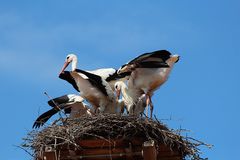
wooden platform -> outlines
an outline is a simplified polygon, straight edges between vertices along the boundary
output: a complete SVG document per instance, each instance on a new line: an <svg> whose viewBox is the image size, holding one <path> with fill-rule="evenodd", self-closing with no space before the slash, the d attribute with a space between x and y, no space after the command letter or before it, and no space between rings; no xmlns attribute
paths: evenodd
<svg viewBox="0 0 240 160"><path fill-rule="evenodd" d="M183 160L182 155L175 149L172 150L164 144L156 145L151 141L145 141L140 138L135 138L130 140L120 140L122 139L112 140L93 139L87 140L80 140L76 143L82 148L76 150L74 146L61 146L61 148L54 149L50 145L49 147L45 147L43 152L39 153L37 160Z"/></svg>

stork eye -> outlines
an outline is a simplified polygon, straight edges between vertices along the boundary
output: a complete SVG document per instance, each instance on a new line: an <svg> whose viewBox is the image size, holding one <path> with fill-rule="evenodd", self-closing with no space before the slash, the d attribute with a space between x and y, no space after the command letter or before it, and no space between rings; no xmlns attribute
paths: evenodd
<svg viewBox="0 0 240 160"><path fill-rule="evenodd" d="M68 55L66 59L69 59L71 57L69 56Z"/></svg>

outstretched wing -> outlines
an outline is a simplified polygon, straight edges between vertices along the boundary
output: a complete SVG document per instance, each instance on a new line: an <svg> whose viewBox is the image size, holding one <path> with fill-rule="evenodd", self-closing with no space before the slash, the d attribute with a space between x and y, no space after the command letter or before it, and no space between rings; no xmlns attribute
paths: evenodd
<svg viewBox="0 0 240 160"><path fill-rule="evenodd" d="M145 53L135 58L126 64L140 63L146 61L152 61L165 62L169 57L170 59L171 53L169 51L165 50L160 50L156 51L147 53Z"/></svg>
<svg viewBox="0 0 240 160"><path fill-rule="evenodd" d="M135 58L129 62L120 67L119 71L118 69L118 74L131 71L135 69L136 68L167 68L170 66L165 61L171 57L171 53L169 51L165 50L159 50L157 51L152 52L148 53L145 53Z"/></svg>
<svg viewBox="0 0 240 160"><path fill-rule="evenodd" d="M69 71L66 71L62 72L59 76L59 78L65 80L71 84L72 84L72 85L74 88L75 89L79 92L80 92L76 83L74 79L70 73Z"/></svg>
<svg viewBox="0 0 240 160"><path fill-rule="evenodd" d="M54 108L53 108L49 110L38 117L35 121L32 127L33 128L38 128L42 126L55 114L59 111L60 110L58 110Z"/></svg>

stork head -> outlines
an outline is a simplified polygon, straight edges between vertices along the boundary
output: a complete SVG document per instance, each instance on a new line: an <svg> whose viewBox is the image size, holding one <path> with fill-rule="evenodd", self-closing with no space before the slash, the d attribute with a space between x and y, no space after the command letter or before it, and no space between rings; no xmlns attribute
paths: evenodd
<svg viewBox="0 0 240 160"><path fill-rule="evenodd" d="M68 54L65 60L65 62L59 74L60 74L67 68L70 63L72 63L72 71L74 71L77 67L77 56L74 54Z"/></svg>

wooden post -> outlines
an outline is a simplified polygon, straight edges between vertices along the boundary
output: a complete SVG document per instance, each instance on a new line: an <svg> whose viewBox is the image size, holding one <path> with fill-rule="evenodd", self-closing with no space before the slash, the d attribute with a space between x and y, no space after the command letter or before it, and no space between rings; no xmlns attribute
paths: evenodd
<svg viewBox="0 0 240 160"><path fill-rule="evenodd" d="M157 160L157 154L155 146L154 141L150 140L152 141L148 141L144 142L143 147L143 156L144 160Z"/></svg>
<svg viewBox="0 0 240 160"><path fill-rule="evenodd" d="M57 160L57 158L55 156L55 152L46 152L43 154L43 158L45 158L42 160Z"/></svg>
<svg viewBox="0 0 240 160"><path fill-rule="evenodd" d="M129 147L124 149L126 150L125 151L127 155L126 154L126 159L129 160L135 160L133 158L132 151L133 153L132 146L132 145L129 141Z"/></svg>
<svg viewBox="0 0 240 160"><path fill-rule="evenodd" d="M53 148L48 146L49 147L45 147L45 152L43 152L43 156L42 154L43 160L57 160L57 156L56 152Z"/></svg>

